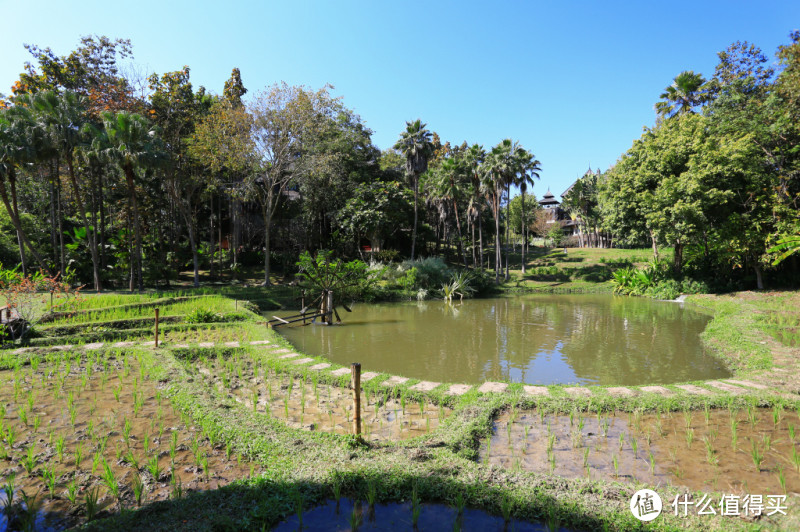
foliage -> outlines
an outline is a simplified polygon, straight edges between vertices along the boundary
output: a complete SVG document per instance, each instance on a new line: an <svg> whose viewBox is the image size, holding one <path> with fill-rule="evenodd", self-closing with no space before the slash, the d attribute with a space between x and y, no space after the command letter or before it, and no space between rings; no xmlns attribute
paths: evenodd
<svg viewBox="0 0 800 532"><path fill-rule="evenodd" d="M318 251L313 257L308 251L301 253L297 265L300 271L297 275L303 287L316 292L333 291L335 300L342 302L358 298L380 278L381 271L369 271L367 264L360 260L354 260L346 262L333 256L333 251Z"/></svg>
<svg viewBox="0 0 800 532"><path fill-rule="evenodd" d="M212 310L203 308L196 308L186 315L184 319L185 323L205 323L220 322L224 321L224 316L221 314Z"/></svg>
<svg viewBox="0 0 800 532"><path fill-rule="evenodd" d="M25 276L21 275L14 270L4 270L0 264L0 299L24 322L17 339L24 339L33 327L38 324L46 314L56 312L62 312L71 308L80 301L80 293L81 287L73 288L70 283L61 279L60 274L50 276L41 271Z"/></svg>

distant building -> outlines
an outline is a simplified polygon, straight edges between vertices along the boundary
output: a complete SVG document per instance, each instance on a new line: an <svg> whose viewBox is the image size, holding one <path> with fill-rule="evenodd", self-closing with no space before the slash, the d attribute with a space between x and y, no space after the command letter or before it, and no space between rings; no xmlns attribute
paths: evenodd
<svg viewBox="0 0 800 532"><path fill-rule="evenodd" d="M558 224L562 229L565 236L578 235L578 227L576 222L572 220L568 213L560 207L561 203L557 200L549 189L539 202L540 206L549 214L546 224ZM573 184L561 195L562 199L572 188Z"/></svg>

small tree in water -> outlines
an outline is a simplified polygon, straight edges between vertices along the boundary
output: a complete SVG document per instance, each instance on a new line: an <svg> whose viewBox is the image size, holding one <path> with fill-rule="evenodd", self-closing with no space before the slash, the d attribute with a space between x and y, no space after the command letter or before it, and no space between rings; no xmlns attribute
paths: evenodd
<svg viewBox="0 0 800 532"><path fill-rule="evenodd" d="M331 291L334 297L333 308L329 311L334 312L336 306L344 306L344 301L351 301L360 297L380 277L381 271L370 271L365 263L360 260L345 262L340 259L334 259L332 251L321 250L313 257L308 251L301 254L297 263L299 270L298 276L303 287L314 292L320 292L323 298Z"/></svg>

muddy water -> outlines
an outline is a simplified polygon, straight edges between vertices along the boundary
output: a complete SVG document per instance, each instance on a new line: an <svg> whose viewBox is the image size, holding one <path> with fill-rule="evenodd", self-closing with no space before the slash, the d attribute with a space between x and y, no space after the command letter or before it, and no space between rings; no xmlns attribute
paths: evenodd
<svg viewBox="0 0 800 532"><path fill-rule="evenodd" d="M800 418L795 410L752 409L735 411L683 412L656 415L637 413L599 416L574 413L572 417L563 415L542 415L536 411L507 412L497 419L490 443L484 443L479 458L486 463L572 478L580 476L619 480L636 480L654 485L671 484L685 486L693 490L711 490L732 493L782 494L786 492L800 492L800 456L793 453L800 452ZM761 455L760 464L755 464L753 454ZM780 475L784 477L785 489L781 484Z"/></svg>
<svg viewBox="0 0 800 532"><path fill-rule="evenodd" d="M253 361L244 357L235 359L202 361L200 372L209 383L251 408L256 404L256 411L262 412L295 428L348 434L352 434L353 406L351 390L291 377L287 375L277 374L265 368L260 369ZM362 433L365 439L374 441L401 440L423 435L438 428L439 424L451 413L451 409L429 403L390 398L388 389L381 393L375 394L362 392Z"/></svg>
<svg viewBox="0 0 800 532"><path fill-rule="evenodd" d="M490 299L474 299L448 305L441 301L386 304L360 304L342 316L343 324L331 327L316 325L277 328L279 332L303 352L323 356L342 365L357 361L366 369L432 381L474 383L501 380L534 384L576 383L608 385L634 385L720 378L730 376L719 361L704 351L699 338L710 318L679 304L655 301L643 298L583 294L579 295L531 295Z"/></svg>
<svg viewBox="0 0 800 532"><path fill-rule="evenodd" d="M349 499L342 499L338 501L329 501L302 513L302 530L323 532L359 530L364 531L409 530L437 530L474 531L503 530L524 532L567 531L553 523L551 528L544 524L511 519L507 522L502 517L489 514L480 510L465 508L460 515L456 509L442 504L420 504L416 527L414 525L412 506L410 502L401 503L376 504L371 507L366 503ZM277 525L273 530L281 532L295 531L301 529L299 516L293 515Z"/></svg>
<svg viewBox="0 0 800 532"><path fill-rule="evenodd" d="M213 489L261 470L232 454L227 459L225 447L211 444L189 420L181 417L160 394L153 382L144 378L132 356L126 365L119 359L109 359L104 370L103 360L72 362L68 369L66 363L47 367L41 365L35 372L28 366L17 372L0 370L0 410L5 409L0 440L0 488L13 480L17 501L23 492L30 495L40 491L39 500L42 504L38 528L64 528L85 520L85 495L98 488L100 512L115 512L122 506L128 508L136 506L133 484L137 474L145 488L142 504L197 490ZM118 501L104 480L104 458L120 487L120 496ZM52 498L46 479L51 468L55 481ZM159 471L156 479L146 464L155 458ZM70 502L68 493L72 484L77 495L75 503ZM29 448L32 458L30 474L26 469ZM7 526L7 519L0 515L0 531ZM132 459L138 462L138 470L132 463Z"/></svg>

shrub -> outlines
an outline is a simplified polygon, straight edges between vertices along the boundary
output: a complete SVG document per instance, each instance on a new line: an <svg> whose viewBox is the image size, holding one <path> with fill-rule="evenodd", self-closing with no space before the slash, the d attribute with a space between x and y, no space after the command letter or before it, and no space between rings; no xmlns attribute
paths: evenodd
<svg viewBox="0 0 800 532"><path fill-rule="evenodd" d="M698 281L690 279L685 279L681 284L681 292L687 294L694 294L709 293L710 291L709 287L706 283L702 281Z"/></svg>
<svg viewBox="0 0 800 532"><path fill-rule="evenodd" d="M204 323L221 322L225 319L223 315L208 309L200 308L196 308L186 315L185 320L186 323Z"/></svg>
<svg viewBox="0 0 800 532"><path fill-rule="evenodd" d="M681 283L672 279L666 279L668 280L661 281L647 289L645 294L655 299L666 300L674 300L681 294Z"/></svg>
<svg viewBox="0 0 800 532"><path fill-rule="evenodd" d="M395 261L399 256L399 251L394 249L386 249L374 253L373 256L375 259L381 262L388 263Z"/></svg>
<svg viewBox="0 0 800 532"><path fill-rule="evenodd" d="M449 269L441 257L430 257L423 259L417 259L413 261L407 260L402 263L403 268L409 270L415 269L416 272L413 286L406 285L407 288L423 288L430 289L439 287L449 279L450 275Z"/></svg>

